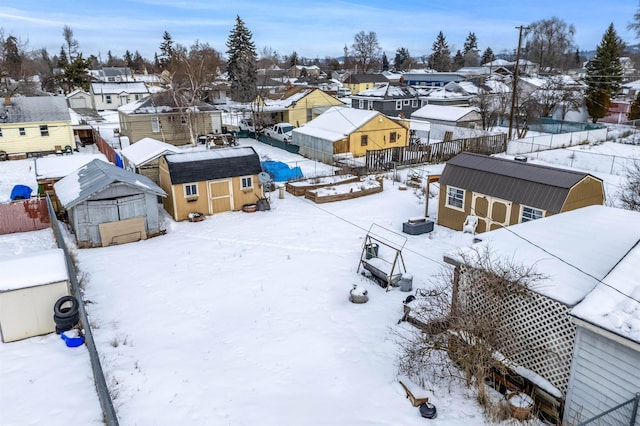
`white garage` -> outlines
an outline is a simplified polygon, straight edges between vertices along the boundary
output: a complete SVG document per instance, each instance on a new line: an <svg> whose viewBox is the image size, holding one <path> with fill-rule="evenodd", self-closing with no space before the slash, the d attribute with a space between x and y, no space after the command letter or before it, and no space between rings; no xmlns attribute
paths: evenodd
<svg viewBox="0 0 640 426"><path fill-rule="evenodd" d="M4 343L55 332L55 323L53 317L53 308L56 301L61 297L69 294L68 285L69 280L63 251L59 249L53 249L0 260L0 269L2 276L0 287L0 334Z"/></svg>

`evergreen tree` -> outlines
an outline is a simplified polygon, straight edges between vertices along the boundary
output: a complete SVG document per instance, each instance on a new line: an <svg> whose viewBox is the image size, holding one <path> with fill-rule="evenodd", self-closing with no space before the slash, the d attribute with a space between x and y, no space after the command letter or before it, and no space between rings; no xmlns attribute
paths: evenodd
<svg viewBox="0 0 640 426"><path fill-rule="evenodd" d="M125 66L130 67L132 66L133 62L133 58L131 52L128 50L127 49L123 58L125 63Z"/></svg>
<svg viewBox="0 0 640 426"><path fill-rule="evenodd" d="M300 60L298 56L297 52L293 51L291 55L289 56L288 63L289 67L293 67L300 64Z"/></svg>
<svg viewBox="0 0 640 426"><path fill-rule="evenodd" d="M470 52L476 52L478 51L477 38L475 34L476 33L470 32L468 35L464 44L464 48L463 52L465 55Z"/></svg>
<svg viewBox="0 0 640 426"><path fill-rule="evenodd" d="M174 47L173 45L173 41L170 34L166 31L164 31L162 44L161 42L160 47L160 54L158 57L159 66L163 69L165 69L169 67L171 59L173 55L173 51Z"/></svg>
<svg viewBox="0 0 640 426"><path fill-rule="evenodd" d="M143 71L145 67L145 61L144 59L139 52L139 51L136 50L133 56L132 66L130 63L130 66L136 71Z"/></svg>
<svg viewBox="0 0 640 426"><path fill-rule="evenodd" d="M449 46L444 35L442 31L440 31L437 36L437 40L433 43L432 50L433 52L430 58L430 64L431 68L437 71L449 71L451 66L451 54Z"/></svg>
<svg viewBox="0 0 640 426"><path fill-rule="evenodd" d="M388 71L389 69L389 61L386 55L386 53L383 53L382 60L382 71Z"/></svg>
<svg viewBox="0 0 640 426"><path fill-rule="evenodd" d="M411 64L411 57L409 52L407 48L402 47L397 49L394 60L394 68L398 71L407 71Z"/></svg>
<svg viewBox="0 0 640 426"><path fill-rule="evenodd" d="M56 76L56 81L60 87L62 87L65 93L69 93L78 88L87 91L89 90L89 79L86 72L91 66L91 60L87 59L88 60L83 59L81 52L69 63L63 68L63 73Z"/></svg>
<svg viewBox="0 0 640 426"><path fill-rule="evenodd" d="M628 114L628 120L633 121L631 120L636 120L640 119L640 92L639 92L636 97L633 103L631 104L629 113Z"/></svg>
<svg viewBox="0 0 640 426"><path fill-rule="evenodd" d="M69 63L68 57L64 48L64 46L61 46L61 49L59 54L58 57L57 67L60 68L65 68Z"/></svg>
<svg viewBox="0 0 640 426"><path fill-rule="evenodd" d="M483 52L482 57L480 62L482 66L483 65L492 62L496 59L494 54L491 48L487 47L485 51Z"/></svg>
<svg viewBox="0 0 640 426"><path fill-rule="evenodd" d="M620 89L623 73L620 58L622 51L622 41L617 35L613 25L614 24L610 24L602 39L601 43L597 46L595 55L592 59L587 67L587 73L585 81L588 87L586 91L586 99L588 111L594 123L600 118L605 116L609 105L610 99L616 95Z"/></svg>
<svg viewBox="0 0 640 426"><path fill-rule="evenodd" d="M461 51L459 50L458 49L453 59L453 62L454 70L457 70L465 66L465 59Z"/></svg>
<svg viewBox="0 0 640 426"><path fill-rule="evenodd" d="M256 99L257 91L257 55L255 45L252 40L252 34L247 28L239 16L237 16L235 25L230 34L226 43L228 56L227 67L228 78L231 83L231 98L236 101L243 102L250 102Z"/></svg>
<svg viewBox="0 0 640 426"><path fill-rule="evenodd" d="M106 65L109 67L114 66L114 58L112 55L111 51L109 50L107 53L107 61Z"/></svg>

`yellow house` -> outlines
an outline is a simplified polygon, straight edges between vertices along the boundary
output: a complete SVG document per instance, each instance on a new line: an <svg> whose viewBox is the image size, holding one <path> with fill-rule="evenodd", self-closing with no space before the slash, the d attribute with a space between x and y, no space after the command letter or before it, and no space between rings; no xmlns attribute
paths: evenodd
<svg viewBox="0 0 640 426"><path fill-rule="evenodd" d="M304 125L320 115L325 111L333 106L344 106L342 102L328 93L317 88L311 88L303 86L294 86L281 93L258 98L255 103L258 115L264 125L269 125L281 122L287 122L299 127Z"/></svg>
<svg viewBox="0 0 640 426"><path fill-rule="evenodd" d="M177 221L189 219L190 213L202 213L207 215L234 210L241 210L245 204L254 204L262 195L258 175L262 170L258 156L252 147L220 148L203 151L169 154L159 158L159 184L168 195L163 200L164 209Z"/></svg>
<svg viewBox="0 0 640 426"><path fill-rule="evenodd" d="M13 97L5 96L4 100L0 106L0 150L9 156L27 156L58 152L62 153L64 149L70 150L76 147L71 118L65 97L50 96L34 97Z"/></svg>
<svg viewBox="0 0 640 426"><path fill-rule="evenodd" d="M381 84L389 84L389 80L382 74L352 74L343 82L343 86L349 88L352 94L357 94L362 91L373 88Z"/></svg>
<svg viewBox="0 0 640 426"><path fill-rule="evenodd" d="M397 121L391 119L377 111L356 109L345 107L333 107L304 126L293 130L292 144L300 146L300 154L310 158L332 164L334 155L350 153L354 157L362 157L368 151L407 146L409 142L408 128Z"/></svg>

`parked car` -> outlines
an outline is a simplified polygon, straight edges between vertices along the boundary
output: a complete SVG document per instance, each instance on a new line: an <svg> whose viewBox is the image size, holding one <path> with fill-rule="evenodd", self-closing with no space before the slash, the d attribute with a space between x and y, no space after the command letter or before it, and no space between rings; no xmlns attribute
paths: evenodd
<svg viewBox="0 0 640 426"><path fill-rule="evenodd" d="M269 127L268 127L263 130L263 134L273 139L281 141L287 143L291 142L292 138L292 130L296 127L289 123L279 123Z"/></svg>
<svg viewBox="0 0 640 426"><path fill-rule="evenodd" d="M252 118L244 118L239 121L238 126L239 130L251 133L255 133L255 129Z"/></svg>

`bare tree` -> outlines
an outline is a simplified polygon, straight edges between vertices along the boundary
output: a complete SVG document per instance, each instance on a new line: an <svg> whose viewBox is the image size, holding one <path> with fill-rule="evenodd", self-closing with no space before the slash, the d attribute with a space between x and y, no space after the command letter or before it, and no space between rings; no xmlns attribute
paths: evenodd
<svg viewBox="0 0 640 426"><path fill-rule="evenodd" d="M79 46L79 42L74 38L73 30L69 26L65 25L63 28L63 37L67 46L67 51L70 62L74 59L77 54L77 50Z"/></svg>
<svg viewBox="0 0 640 426"><path fill-rule="evenodd" d="M542 20L531 23L525 33L529 38L525 48L527 60L528 59L539 64L541 70L548 71L566 68L571 62L571 57L574 47L573 37L575 33L575 27L556 17L545 20Z"/></svg>
<svg viewBox="0 0 640 426"><path fill-rule="evenodd" d="M366 73L372 69L373 64L377 59L379 57L382 50L378 42L377 35L375 32L364 33L366 32L361 31L354 36L354 42L352 45L353 54L357 61L363 73Z"/></svg>
<svg viewBox="0 0 640 426"><path fill-rule="evenodd" d="M404 317L421 330L412 334L398 333L401 350L398 360L398 367L401 373L431 382L458 380L476 388L479 396L485 395L484 379L490 370L505 371L505 365L521 348L514 344L513 333L510 324L497 307L509 300L517 299L524 303L533 296L532 288L545 277L536 272L534 267L519 264L510 259L496 257L489 248L474 250L466 254L460 254L461 263L454 268L444 269L432 282L430 291L409 304L411 311Z"/></svg>
<svg viewBox="0 0 640 426"><path fill-rule="evenodd" d="M640 160L636 159L628 166L626 174L626 179L622 184L620 190L620 197L621 207L628 210L640 211Z"/></svg>
<svg viewBox="0 0 640 426"><path fill-rule="evenodd" d="M584 94L582 89L578 86L570 83L561 76L555 76L546 80L544 86L534 91L525 99L519 103L527 110L527 119L534 119L552 116L555 111L560 110L563 119L570 110L576 110L583 105Z"/></svg>

